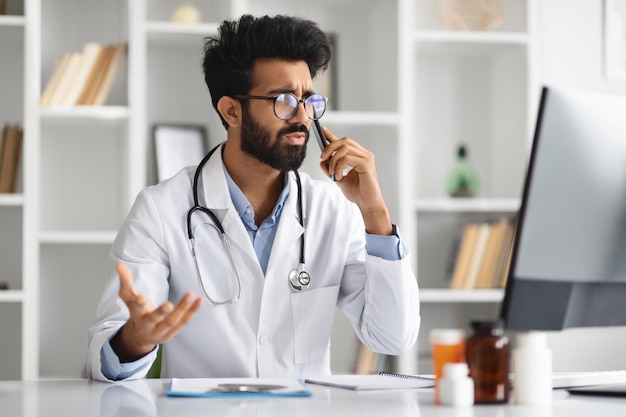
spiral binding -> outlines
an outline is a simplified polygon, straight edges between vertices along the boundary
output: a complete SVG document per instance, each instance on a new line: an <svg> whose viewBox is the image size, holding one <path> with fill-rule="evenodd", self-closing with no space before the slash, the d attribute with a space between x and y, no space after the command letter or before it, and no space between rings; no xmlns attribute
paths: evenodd
<svg viewBox="0 0 626 417"><path fill-rule="evenodd" d="M396 377L404 379L415 379L420 380L435 381L435 380L434 376L416 375L412 375L404 374L389 372L381 371L383 372L379 372L379 375Z"/></svg>

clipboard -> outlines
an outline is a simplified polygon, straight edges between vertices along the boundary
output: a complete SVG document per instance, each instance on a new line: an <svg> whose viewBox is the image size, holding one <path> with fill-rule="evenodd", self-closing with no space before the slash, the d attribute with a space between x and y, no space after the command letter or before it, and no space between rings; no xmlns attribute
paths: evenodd
<svg viewBox="0 0 626 417"><path fill-rule="evenodd" d="M165 392L167 396L176 397L188 397L221 398L229 397L233 398L260 397L307 397L312 395L310 390L306 386L303 380L296 378L173 378L169 389Z"/></svg>

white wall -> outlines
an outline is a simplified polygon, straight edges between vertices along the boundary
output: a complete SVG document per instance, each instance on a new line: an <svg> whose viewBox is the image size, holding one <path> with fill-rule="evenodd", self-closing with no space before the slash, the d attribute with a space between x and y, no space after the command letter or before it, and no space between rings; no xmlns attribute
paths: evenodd
<svg viewBox="0 0 626 417"><path fill-rule="evenodd" d="M574 88L607 93L626 95L626 83L608 82L603 76L603 42L604 0L541 0L538 5L541 18L539 24L539 80L543 84L567 88ZM577 329L549 335L550 344L553 350L554 371L585 370L626 369L626 357L623 353L626 347L626 328L614 328L612 329Z"/></svg>

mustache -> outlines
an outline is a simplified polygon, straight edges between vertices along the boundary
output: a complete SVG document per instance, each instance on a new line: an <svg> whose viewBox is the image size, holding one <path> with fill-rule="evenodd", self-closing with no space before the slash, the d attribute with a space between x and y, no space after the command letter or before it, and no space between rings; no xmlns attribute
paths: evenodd
<svg viewBox="0 0 626 417"><path fill-rule="evenodd" d="M295 125L286 127L282 129L278 132L278 137L285 135L293 133L299 133L301 132L305 134L308 139L309 130L308 130L305 125L301 124L299 125Z"/></svg>

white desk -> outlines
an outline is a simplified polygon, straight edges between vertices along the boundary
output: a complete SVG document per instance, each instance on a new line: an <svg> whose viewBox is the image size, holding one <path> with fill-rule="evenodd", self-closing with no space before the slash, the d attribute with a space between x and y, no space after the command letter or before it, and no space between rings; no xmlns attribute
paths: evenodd
<svg viewBox="0 0 626 417"><path fill-rule="evenodd" d="M547 407L524 407L510 404L476 406L469 408L453 408L433 405L433 389L366 392L355 392L342 389L312 386L313 396L306 398L221 399L166 397L163 392L168 380L149 380L112 384L83 380L61 381L0 381L0 416L20 417L57 416L104 417L143 416L158 417L219 416L249 416L264 417L325 416L442 417L531 417L626 416L626 398L569 396L566 391L555 391L553 403Z"/></svg>

